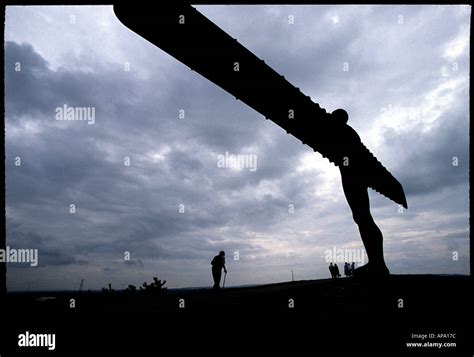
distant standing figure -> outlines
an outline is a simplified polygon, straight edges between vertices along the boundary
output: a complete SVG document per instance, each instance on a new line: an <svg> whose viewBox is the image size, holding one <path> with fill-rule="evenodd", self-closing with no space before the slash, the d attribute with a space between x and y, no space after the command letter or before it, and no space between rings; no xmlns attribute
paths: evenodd
<svg viewBox="0 0 474 357"><path fill-rule="evenodd" d="M350 272L351 274L349 275L353 276L354 274L355 268L355 264L353 261L350 267Z"/></svg>
<svg viewBox="0 0 474 357"><path fill-rule="evenodd" d="M349 263L345 262L344 267L344 274L347 278L348 277L351 275L350 267Z"/></svg>
<svg viewBox="0 0 474 357"><path fill-rule="evenodd" d="M339 278L341 276L340 273L339 269L336 263L334 265L335 278Z"/></svg>
<svg viewBox="0 0 474 357"><path fill-rule="evenodd" d="M220 251L220 253L216 256L215 256L211 262L212 268L212 272L214 283L213 289L220 289L220 283L222 272L222 268L226 274L227 272L225 265L225 253L224 251Z"/></svg>
<svg viewBox="0 0 474 357"><path fill-rule="evenodd" d="M331 274L331 278L334 279L335 277L335 272L333 263L331 262L329 266L329 270Z"/></svg>

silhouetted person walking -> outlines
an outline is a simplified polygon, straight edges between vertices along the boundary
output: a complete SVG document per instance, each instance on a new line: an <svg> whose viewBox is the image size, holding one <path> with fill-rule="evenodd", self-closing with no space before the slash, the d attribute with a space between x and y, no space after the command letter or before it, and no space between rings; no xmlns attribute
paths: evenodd
<svg viewBox="0 0 474 357"><path fill-rule="evenodd" d="M212 268L212 273L214 281L214 284L213 289L220 289L220 283L222 272L222 268L226 274L227 272L225 265L225 253L224 251L220 251L220 253L216 256L215 256L211 262Z"/></svg>

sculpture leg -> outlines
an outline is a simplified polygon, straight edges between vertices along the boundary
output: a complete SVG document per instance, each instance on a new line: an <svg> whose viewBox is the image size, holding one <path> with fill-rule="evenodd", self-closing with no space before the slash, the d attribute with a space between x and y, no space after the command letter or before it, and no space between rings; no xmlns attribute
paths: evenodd
<svg viewBox="0 0 474 357"><path fill-rule="evenodd" d="M364 184L348 170L341 169L342 186L348 203L351 209L354 221L358 226L361 238L365 247L369 262L364 267L356 269L356 273L369 272L389 274L388 270L385 264L383 252L383 237L382 233L374 221L370 211L370 206L367 186Z"/></svg>

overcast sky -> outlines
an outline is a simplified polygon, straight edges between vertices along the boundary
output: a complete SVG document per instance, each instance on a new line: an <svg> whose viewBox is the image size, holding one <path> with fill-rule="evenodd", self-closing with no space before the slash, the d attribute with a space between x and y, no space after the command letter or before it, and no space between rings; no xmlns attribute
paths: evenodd
<svg viewBox="0 0 474 357"><path fill-rule="evenodd" d="M326 249L362 249L359 234L343 195L338 169L311 149L209 81L124 27L114 15L113 7L7 7L5 27L7 246L39 249L39 267L8 264L8 287L13 290L77 289L83 277L85 289L101 288L110 282L116 289L150 280L154 276L168 280L167 287L210 286L210 260L220 250L227 251L228 285L268 283L291 280L291 269L296 279L328 278ZM350 114L349 122L359 133L364 143L404 186L410 208L400 214L398 205L370 190L373 216L384 234L386 262L393 274L421 273L469 274L468 174L469 124L469 54L470 6L197 6L197 9L329 111L344 107ZM95 108L95 122L55 120L56 108L64 106ZM218 168L218 158L226 153L256 155L257 168ZM15 157L21 157L21 166L15 166ZM125 252L130 252L130 261L124 260ZM453 260L453 252L458 252L459 260Z"/></svg>

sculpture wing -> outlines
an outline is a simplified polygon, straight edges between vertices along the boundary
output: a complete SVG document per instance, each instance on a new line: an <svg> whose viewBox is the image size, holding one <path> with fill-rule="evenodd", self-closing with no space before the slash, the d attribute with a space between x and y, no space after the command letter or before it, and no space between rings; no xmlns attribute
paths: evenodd
<svg viewBox="0 0 474 357"><path fill-rule="evenodd" d="M396 202L406 207L406 201L402 186L360 141L348 147L338 132L338 127L332 124L326 111L264 62L190 5L162 6L157 12L151 4L136 6L121 3L114 6L115 13L121 22L138 34L251 107L312 148L338 166L341 165L346 154L352 154L356 172L367 177L366 184Z"/></svg>

